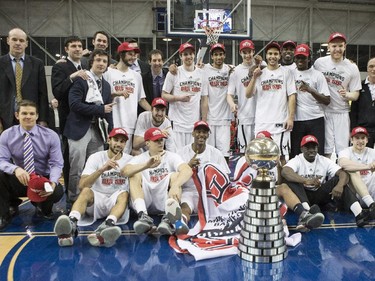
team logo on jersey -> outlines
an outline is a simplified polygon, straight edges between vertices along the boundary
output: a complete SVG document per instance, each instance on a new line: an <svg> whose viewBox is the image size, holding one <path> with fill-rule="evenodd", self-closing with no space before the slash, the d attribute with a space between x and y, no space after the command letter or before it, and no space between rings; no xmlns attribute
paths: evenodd
<svg viewBox="0 0 375 281"><path fill-rule="evenodd" d="M343 83L345 79L345 77L344 77L338 73L334 72L326 71L328 72L323 72L324 77L325 76L327 83L331 85L342 86Z"/></svg>

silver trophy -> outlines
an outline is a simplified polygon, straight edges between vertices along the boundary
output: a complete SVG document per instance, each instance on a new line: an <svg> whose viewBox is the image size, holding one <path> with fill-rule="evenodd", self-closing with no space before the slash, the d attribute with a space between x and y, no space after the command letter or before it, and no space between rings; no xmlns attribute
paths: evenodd
<svg viewBox="0 0 375 281"><path fill-rule="evenodd" d="M271 177L269 171L276 167L279 159L279 149L276 143L268 138L259 138L250 142L246 149L245 156L247 163L259 172L254 181L250 190L240 236L239 249L238 254L244 260L250 262L268 263L281 262L287 255L287 251L284 237L283 224L279 212L279 201L276 193L274 177Z"/></svg>

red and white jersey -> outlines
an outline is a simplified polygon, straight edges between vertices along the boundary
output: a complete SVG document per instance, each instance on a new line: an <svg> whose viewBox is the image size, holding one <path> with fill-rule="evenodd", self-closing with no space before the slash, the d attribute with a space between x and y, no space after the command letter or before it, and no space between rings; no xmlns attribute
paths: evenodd
<svg viewBox="0 0 375 281"><path fill-rule="evenodd" d="M250 99L246 98L246 89L251 79L249 76L249 69L253 66L247 66L243 64L239 64L234 70L234 72L230 75L228 89L228 94L233 96L237 96L238 102L238 109L237 116L240 125L249 125L254 124L255 113L256 99L255 97L251 98Z"/></svg>
<svg viewBox="0 0 375 281"><path fill-rule="evenodd" d="M146 169L141 172L142 178L142 187L145 197L146 205L149 212L153 213L164 212L165 206L165 201L167 198L168 189L169 185L170 174L177 171L181 164L185 163L178 154L166 150L161 159L161 163L157 167L151 168ZM148 151L134 157L128 164L140 164L145 163L149 160L150 156Z"/></svg>
<svg viewBox="0 0 375 281"><path fill-rule="evenodd" d="M282 124L287 121L288 115L288 97L291 95L297 93L292 71L282 66L281 66L275 70L271 70L267 68L263 68L261 76L257 78L255 85L256 107L255 123L258 130L266 130L273 134L280 133L286 130ZM275 124L281 124L281 126L275 126Z"/></svg>
<svg viewBox="0 0 375 281"><path fill-rule="evenodd" d="M208 163L214 164L221 171L226 174L230 174L231 172L223 155L219 150L214 147L210 145L206 144L206 148L202 153L198 154L196 158L200 160L200 167ZM190 144L185 146L176 153L179 155L181 155L182 159L187 163L192 159L195 154L192 148L192 144ZM195 187L194 181L191 177L184 185L184 187Z"/></svg>
<svg viewBox="0 0 375 281"><path fill-rule="evenodd" d="M338 155L338 159L342 158L346 158L359 163L366 164L370 164L374 162L375 162L375 150L367 147L364 149L363 153L360 154L353 151L353 147L349 147L345 149L340 151ZM375 189L375 186L372 179L374 175L374 173L370 170L365 170L363 171L359 171L360 174L362 179L368 187L369 189L371 184L372 187L371 189Z"/></svg>
<svg viewBox="0 0 375 281"><path fill-rule="evenodd" d="M293 71L294 75L294 79L296 84L297 93L296 106L295 121L300 121L311 120L323 117L324 115L324 109L322 104L318 103L318 101L313 97L311 93L299 90L303 80L303 82L307 83L310 87L314 88L317 92L326 96L330 96L330 94L326 80L322 73L312 68L302 71L296 69Z"/></svg>
<svg viewBox="0 0 375 281"><path fill-rule="evenodd" d="M123 152L121 159L117 160L118 166L116 169L112 169L104 172L94 183L91 188L96 191L107 195L111 195L116 192L120 190L124 190L129 191L128 178L121 175L120 171L124 166L130 162L133 157ZM109 159L108 155L108 151L100 151L93 154L89 157L87 161L84 169L81 175L90 175L100 169Z"/></svg>
<svg viewBox="0 0 375 281"><path fill-rule="evenodd" d="M135 130L134 135L137 136L143 137L146 130L151 129L149 128L155 127L152 122L152 113L149 111L145 111L140 114L137 121ZM161 130L166 130L164 129L168 128L167 130L169 134L169 136L165 141L166 150L174 152L176 151L176 145L173 136L173 131L172 129L170 120L166 117L164 121L158 128ZM143 149L147 149L146 145Z"/></svg>
<svg viewBox="0 0 375 281"><path fill-rule="evenodd" d="M204 70L197 68L193 71L186 71L183 66L179 66L177 74L175 76L168 72L163 85L163 91L176 96L186 95L190 95L191 97L189 102L170 102L168 115L173 124L173 129L177 132L182 132L191 133L193 130L193 124L200 119L200 104L201 96L207 95L207 83L204 78Z"/></svg>
<svg viewBox="0 0 375 281"><path fill-rule="evenodd" d="M313 162L308 162L303 155L303 152L293 158L287 162L285 166L290 167L295 172L299 175L306 178L318 178L322 184L328 180L335 176L336 172L342 168L331 160L326 157L322 156L318 154Z"/></svg>
<svg viewBox="0 0 375 281"><path fill-rule="evenodd" d="M329 105L324 109L328 112L333 112L338 113L349 112L350 109L348 101L341 96L338 91L343 88L345 88L347 92L357 91L361 90L361 82L360 73L357 65L351 62L346 58L340 62L336 64L332 59L330 55L316 59L314 64L314 68L319 71L322 72L326 79L330 92L331 100Z"/></svg>
<svg viewBox="0 0 375 281"><path fill-rule="evenodd" d="M221 125L228 124L232 118L232 114L227 100L228 84L230 67L224 63L221 69L215 68L211 65L207 65L203 68L208 84L208 116L207 120L210 125Z"/></svg>
<svg viewBox="0 0 375 281"><path fill-rule="evenodd" d="M145 93L143 87L142 79L141 75L133 70L129 69L125 72L115 69L109 68L103 75L106 81L108 81L111 87L111 93L126 91L131 95L126 99L123 97L115 97L112 101L117 103L113 107L112 115L113 117L113 123L115 128L120 127L125 129L129 134L133 134L135 127L137 119L137 114L138 102L143 98L145 98Z"/></svg>

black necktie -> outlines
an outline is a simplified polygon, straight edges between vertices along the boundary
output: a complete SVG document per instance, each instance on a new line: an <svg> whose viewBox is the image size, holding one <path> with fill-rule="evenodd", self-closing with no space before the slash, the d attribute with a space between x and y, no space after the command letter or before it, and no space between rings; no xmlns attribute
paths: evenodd
<svg viewBox="0 0 375 281"><path fill-rule="evenodd" d="M77 70L81 70L82 69L80 64L79 66L78 64L77 69Z"/></svg>
<svg viewBox="0 0 375 281"><path fill-rule="evenodd" d="M98 88L101 93L102 87L102 83L100 79L96 80L98 87Z"/></svg>
<svg viewBox="0 0 375 281"><path fill-rule="evenodd" d="M161 97L161 85L160 81L161 77L160 76L156 76L155 79L155 85L154 94L154 98L159 97Z"/></svg>

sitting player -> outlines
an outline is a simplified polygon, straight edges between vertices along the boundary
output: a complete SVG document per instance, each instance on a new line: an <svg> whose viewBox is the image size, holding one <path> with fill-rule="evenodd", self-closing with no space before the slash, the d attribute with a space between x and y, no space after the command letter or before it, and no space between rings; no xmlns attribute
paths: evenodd
<svg viewBox="0 0 375 281"><path fill-rule="evenodd" d="M302 153L290 160L282 169L282 175L287 181L288 186L297 196L305 207L309 209L310 204L315 204L323 206L329 203L340 203L346 209L350 209L355 216L357 226L362 227L367 224L371 216L368 210L363 210L354 193L348 185L349 177L345 171L331 160L318 154L318 141L314 135L305 135L301 142L301 149Z"/></svg>
<svg viewBox="0 0 375 281"><path fill-rule="evenodd" d="M150 128L145 132L144 137L148 151L134 157L122 170L123 175L129 177L130 191L132 206L138 215L138 219L133 226L136 233L140 234L152 232L154 229L153 219L147 213L156 214L165 213L157 229L163 235L167 235L187 233L189 229L181 218L181 209L179 205L182 191L182 185L187 182L192 175L192 171L188 164L184 162L178 154L164 150L164 141L166 137L160 129L156 128Z"/></svg>
<svg viewBox="0 0 375 281"><path fill-rule="evenodd" d="M107 217L105 221L96 229L94 233L89 235L88 239L91 245L96 246L104 246L108 247L112 246L121 234L121 229L116 224L123 224L127 223L129 216L129 211L127 207L129 192L128 179L120 174L120 168L127 164L133 157L123 152L128 138L127 132L121 128L115 128L110 132L108 142L110 148L106 151L100 151L90 156L87 161L80 180L79 187L81 191L68 216L63 215L58 218L54 227L54 231L58 237L58 244L61 246L72 246L74 242L73 240L78 234L77 224L81 226L93 224L98 219ZM88 217L81 217L87 213Z"/></svg>
<svg viewBox="0 0 375 281"><path fill-rule="evenodd" d="M349 175L351 184L366 206L370 208L370 212L375 214L375 205L374 201L375 191L375 179L374 175L375 167L375 150L366 146L368 142L368 131L363 127L355 127L351 133L351 140L352 146L340 151L338 158L338 163Z"/></svg>
<svg viewBox="0 0 375 281"><path fill-rule="evenodd" d="M193 143L186 146L179 150L178 154L181 155L182 159L187 162L192 169L196 169L207 163L211 163L213 164L224 173L230 174L230 170L222 153L214 147L206 143L210 133L209 125L204 121L197 121L194 125L192 135L194 139ZM192 178L188 182L183 185L181 204L182 211L185 222L190 221L190 216L193 212L197 213L197 208L199 195Z"/></svg>

